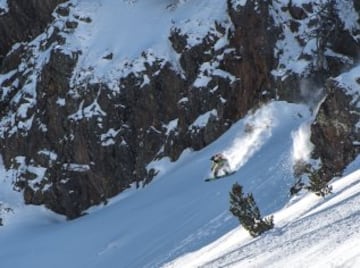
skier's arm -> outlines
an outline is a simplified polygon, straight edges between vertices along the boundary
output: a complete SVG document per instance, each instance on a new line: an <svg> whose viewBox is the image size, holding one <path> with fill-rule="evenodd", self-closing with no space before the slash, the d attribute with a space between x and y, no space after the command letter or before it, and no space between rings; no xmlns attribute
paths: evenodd
<svg viewBox="0 0 360 268"><path fill-rule="evenodd" d="M214 160L211 165L211 171L213 171L215 169L216 163Z"/></svg>

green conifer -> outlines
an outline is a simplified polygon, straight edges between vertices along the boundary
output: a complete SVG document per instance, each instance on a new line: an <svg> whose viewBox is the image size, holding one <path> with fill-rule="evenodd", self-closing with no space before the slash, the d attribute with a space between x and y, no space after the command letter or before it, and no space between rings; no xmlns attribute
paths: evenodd
<svg viewBox="0 0 360 268"><path fill-rule="evenodd" d="M252 193L244 195L242 188L242 186L237 183L235 183L232 188L232 190L230 193L230 212L239 219L241 225L249 232L251 236L255 237L270 229L274 227L273 220L273 216L263 219L261 217L260 211L253 197Z"/></svg>
<svg viewBox="0 0 360 268"><path fill-rule="evenodd" d="M326 195L332 193L332 187L328 185L328 183L322 174L321 170L315 171L317 170L314 170L310 173L309 178L309 186L306 188L310 191L316 194L316 195L324 197Z"/></svg>

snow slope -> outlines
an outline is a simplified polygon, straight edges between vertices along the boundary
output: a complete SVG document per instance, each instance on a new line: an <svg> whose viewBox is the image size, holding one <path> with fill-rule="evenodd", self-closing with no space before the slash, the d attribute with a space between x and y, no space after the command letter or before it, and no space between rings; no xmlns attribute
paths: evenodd
<svg viewBox="0 0 360 268"><path fill-rule="evenodd" d="M86 0L76 0L71 16L83 18L91 18L92 22L88 23L81 22L75 30L65 35L67 42L61 49L72 51L82 50L74 76L74 83L79 83L84 80L95 82L100 80L110 83L118 80L129 73L144 70L144 51L147 55L147 61L152 58L165 59L177 65L177 55L172 48L168 38L172 29L176 28L186 32L188 45L193 46L201 42L203 38L214 26L214 21L223 22L227 20L226 1L220 0L213 0L210 5L207 0L187 1L173 1L153 0L141 1L109 0L100 1ZM112 61L104 58L112 53ZM64 19L60 16L58 20L59 24Z"/></svg>
<svg viewBox="0 0 360 268"><path fill-rule="evenodd" d="M324 199L312 194L306 194L300 198L298 197L291 201L288 206L274 214L275 228L258 238L253 239L240 227L236 228L213 243L195 252L186 255L164 266L165 267L290 267L337 267L358 267L360 263L360 227L358 223L360 219L360 213L358 207L360 200L360 171L358 170L332 183L334 193ZM358 168L360 163L356 163Z"/></svg>
<svg viewBox="0 0 360 268"><path fill-rule="evenodd" d="M275 267L329 267L333 266L356 267L360 265L359 252L359 229L358 218L360 161L354 162L348 172L349 176L335 181L333 194L323 199L311 194L304 194L290 200L288 193L294 181L291 168L296 160L307 160L311 147L308 138L308 124L311 114L306 106L279 102L273 102L251 113L209 146L198 152L186 151L175 164L166 159L150 164L161 171L152 183L141 189L130 189L112 200L105 206L90 209L87 216L68 222L63 217L50 212L43 207L25 206L21 194L12 190L13 174L5 171L0 162L0 215L5 225L0 228L0 268L45 267L112 267L116 268L159 267ZM74 79L111 80L122 75L129 63L141 69L140 52L150 47L149 53L160 57L176 59L177 55L169 49L168 34L172 27L185 28L193 45L209 30L209 20L225 20L226 1L212 0L210 6L206 0L187 1L181 0L175 9L168 7L169 1L156 0L140 1L106 0L102 1L74 0L75 7L71 15L83 18L90 17L95 23L81 23L74 31L67 34L67 43L60 49L72 51L82 50ZM240 227L238 222L229 212L229 192L234 182L240 182L246 192L252 192L264 216L274 214L275 229L254 240ZM237 173L225 179L207 183L202 180L209 175L209 156L221 150L230 158L232 168L239 169ZM288 68L303 71L302 61ZM290 50L283 59L297 60ZM104 57L113 52L113 61L107 61ZM144 17L144 10L148 10L149 17ZM88 72L93 66L97 67L94 72ZM246 1L235 1L242 6ZM6 2L0 0L0 6L4 6ZM45 56L38 61L47 61ZM279 17L279 24L285 18ZM55 22L60 24L61 17Z"/></svg>
<svg viewBox="0 0 360 268"><path fill-rule="evenodd" d="M13 211L9 213L2 212L5 224L0 230L0 250L1 267L47 267L51 263L52 267L195 267L286 267L290 264L295 267L357 267L360 263L358 252L360 240L358 220L360 216L358 211L360 183L359 161L353 163L349 170L350 175L333 183L334 193L324 199L311 194L304 194L289 200L288 191L294 180L291 174L294 159L309 149L304 140L304 127L311 116L306 106L279 102L273 102L248 115L212 144L200 151L184 153L175 164L165 160L152 164L161 170L155 181L141 190L131 189L110 201L108 205L89 210L89 215L70 222L65 221L63 217L50 213L43 208L23 205L19 196L13 192L9 186L11 176L3 170L0 193L4 206L13 207ZM236 219L230 214L228 194L235 180L243 185L245 190L253 193L263 215L274 214L275 228L255 240L240 227ZM239 169L236 174L224 179L212 182L202 181L208 174L210 156L217 151L223 151L230 156L232 166Z"/></svg>
<svg viewBox="0 0 360 268"><path fill-rule="evenodd" d="M294 179L291 174L293 142L292 135L311 115L305 106L290 104L283 102L274 102L260 109L239 122L219 139L201 151L184 153L176 163L159 162L152 164L160 167L162 171L154 182L144 188L137 190L132 189L113 200L102 209L92 209L88 216L69 222L38 207L25 207L17 202L13 203L13 196L9 196L4 202L14 207L14 212L7 214L4 227L0 228L0 257L3 267L21 267L25 265L44 267L51 261L53 267L158 267L186 253L197 250L225 234L238 226L237 220L231 216L228 210L229 205L228 194L232 184L237 181L243 185L245 190L253 192L264 216L283 207L288 201L288 191ZM239 169L236 174L226 179L208 183L202 181L208 174L210 156L219 150L233 156L231 164ZM5 196L9 189L1 188L1 196ZM254 125L249 132L249 124Z"/></svg>

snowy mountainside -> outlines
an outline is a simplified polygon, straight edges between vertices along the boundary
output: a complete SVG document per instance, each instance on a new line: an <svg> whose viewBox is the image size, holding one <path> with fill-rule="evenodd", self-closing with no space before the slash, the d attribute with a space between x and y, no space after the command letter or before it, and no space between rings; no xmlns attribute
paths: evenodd
<svg viewBox="0 0 360 268"><path fill-rule="evenodd" d="M176 28L187 33L187 46L192 47L200 43L209 31L215 31L212 27L214 21L222 22L227 20L226 13L226 5L224 1L215 1L213 5L208 5L203 1L198 1L194 3L187 1L178 4L174 9L169 8L170 4L165 1L138 1L132 4L125 1L80 1L72 11L74 17L92 18L95 23L80 23L76 29L66 37L66 42L63 47L68 50L82 52L78 61L77 67L74 71L73 83L82 83L84 79L92 83L103 81L112 84L112 90L119 90L117 81L132 72L139 73L147 68L143 64L149 64L153 61L160 59L170 60L178 57L168 41L170 31ZM108 54L112 54L112 60L106 59ZM143 58L145 53L151 58ZM144 16L144 9L148 15ZM217 8L213 9L214 4Z"/></svg>
<svg viewBox="0 0 360 268"><path fill-rule="evenodd" d="M108 205L90 210L87 216L68 222L58 216L45 211L40 207L17 205L15 213L8 213L0 233L2 250L0 254L4 267L22 267L25 263L41 267L50 259L55 267L157 267L181 255L198 249L236 227L238 221L228 213L228 192L233 182L238 181L249 191L253 192L264 215L271 213L283 207L289 198L288 194L289 187L294 181L292 174L292 162L293 148L297 146L292 134L297 132L299 128L311 115L307 107L303 105L289 104L285 102L274 102L264 107L240 121L221 137L209 146L198 152L191 151L185 152L175 164L162 160L152 163L163 171L152 184L140 190L130 189L122 195L110 201ZM238 155L231 164L240 168L236 174L228 178L214 182L207 183L203 181L209 171L209 155L222 150L230 154ZM12 195L8 195L7 204L13 204L16 200ZM9 189L1 188L2 196L7 196ZM12 258L15 252L21 252L22 258ZM249 132L249 123L254 123L253 130ZM242 151L248 151L249 155L242 155Z"/></svg>
<svg viewBox="0 0 360 268"><path fill-rule="evenodd" d="M20 56L21 64L14 69L10 69L14 63L10 63L1 76L3 91L2 106L8 107L1 120L1 135L7 145L3 153L5 166L17 174L17 186L25 190L24 197L27 203L40 204L45 203L50 208L71 218L79 216L83 210L92 204L101 202L128 187L134 181L140 183L151 179L155 172L146 170L145 165L169 146L163 142L174 143L171 139L164 141L165 133L172 132L174 137L178 129L171 131L166 129L169 122L177 119L177 102L183 98L186 83L167 61L177 57L168 39L172 28L184 26L187 31L188 46L195 45L202 40L214 23L209 23L209 18L223 20L225 16L225 3L217 3L224 9L214 9L204 6L204 0L191 7L187 2L179 2L175 10L158 1L141 1L133 3L121 1L70 1L58 7L53 15L55 19L44 32L28 43L14 45L9 54L9 61ZM196 121L197 114L186 117L185 124L189 125ZM77 197L69 197L68 193L82 194L81 202L74 201ZM211 140L220 133L218 129L215 134L208 135ZM207 107L199 107L201 113L207 112ZM151 15L144 16L144 9ZM180 21L180 26L175 25L175 21ZM197 124L189 129L198 129ZM17 133L21 133L21 138L16 137ZM89 186L88 180L95 182ZM90 146L85 140L91 140ZM34 146L28 147L28 142ZM59 203L59 198L65 201Z"/></svg>
<svg viewBox="0 0 360 268"><path fill-rule="evenodd" d="M90 209L89 215L70 222L38 206L25 206L19 202L15 213L6 214L6 223L0 230L1 259L3 267L22 267L26 265L46 267L50 261L54 267L240 267L285 267L290 264L295 267L314 267L334 265L356 268L359 263L357 248L359 241L358 209L359 161L353 162L346 171L347 177L332 181L333 193L325 198L303 192L290 200L289 187L295 179L292 174L293 162L300 151L305 152L309 150L303 141L310 137L303 129L311 117L308 107L284 102L274 102L249 115L229 129L224 135L203 150L185 152L175 164L164 160L152 163L163 171L149 186L138 190L134 188L111 200L108 205ZM237 220L229 212L229 191L233 182L239 182L250 192L254 193L263 215L274 214L276 228L255 239L241 228ZM203 181L209 169L209 155L222 150L240 157L231 165L240 167L236 174L226 179L208 183ZM13 205L15 200L11 190L1 187L1 196L7 196L6 201ZM255 122L254 131L249 132L248 122ZM252 136L261 137L262 145L257 142ZM243 151L253 152L240 158ZM304 133L307 138L301 138L300 132Z"/></svg>
<svg viewBox="0 0 360 268"><path fill-rule="evenodd" d="M45 30L30 42L15 43L4 59L0 78L3 91L2 100L1 137L6 145L2 149L3 161L6 169L13 172L16 188L24 193L25 202L29 204L44 205L54 211L65 215L70 219L80 216L88 207L103 202L128 188L134 182L140 187L149 183L159 170L147 167L153 160L169 156L173 162L188 148L198 150L212 142L253 107L271 98L273 94L270 85L270 74L266 72L272 66L272 48L266 43L251 44L238 37L250 29L235 26L233 21L240 11L233 9L230 2L214 1L210 4L206 1L180 1L170 7L161 1L68 1L59 5L53 13L54 19ZM246 9L247 17L262 25L252 35L268 35L269 14L264 2L260 18L250 2ZM262 65L260 73L248 71ZM248 59L244 62L239 48Z"/></svg>
<svg viewBox="0 0 360 268"><path fill-rule="evenodd" d="M256 239L252 239L241 227L236 228L214 242L199 250L185 255L163 266L164 267L286 267L290 265L294 267L357 267L360 262L358 246L360 242L360 228L357 223L360 217L357 207L359 200L359 166L358 160L355 166L357 170L345 177L332 182L333 194L324 199L319 198L312 194L307 194L297 197L281 210L274 214L276 228Z"/></svg>
<svg viewBox="0 0 360 268"><path fill-rule="evenodd" d="M316 258L334 252L334 256L357 244L358 225L338 232L335 222L345 226L358 217L352 206L357 200L359 162L355 160L360 152L360 109L358 98L360 88L359 57L360 45L359 6L355 0L340 1L282 0L275 1L219 0L176 0L172 1L154 0L117 1L113 0L43 0L41 8L36 0L19 1L14 9L15 0L0 1L0 31L3 35L0 47L0 224L1 263L6 267L44 266L51 262L56 267L224 267L287 265L291 257L281 256L284 251L294 258L304 258L314 263L333 264ZM239 182L246 192L253 193L263 216L274 214L276 228L253 241L229 212L229 189L234 182ZM289 192L296 182L307 183L310 176L314 174L333 185L334 194L322 199L302 191L291 200ZM225 179L209 183L202 180L209 175L209 157L219 151L224 152L237 173ZM357 266L358 261L353 250L335 265ZM354 172L341 180L349 164ZM300 162L304 170L298 175L296 168ZM318 219L325 221L319 229L316 224ZM320 238L320 244L312 241L317 234ZM335 213L333 217L326 217L327 210ZM328 231L336 231L328 238L324 235ZM268 245L273 249L264 256ZM338 242L328 247L327 241Z"/></svg>
<svg viewBox="0 0 360 268"><path fill-rule="evenodd" d="M340 62L345 66L352 66L357 53L358 48L356 44L360 34L360 29L358 21L359 15L353 5L352 1L333 1L333 6L327 4L332 1L324 1L322 2L307 0L290 1L287 6L284 5L287 1L275 1L271 10L274 23L282 28L282 37L277 41L275 52L278 55L279 61L277 68L272 71L273 75L285 79L293 74L307 77L311 77L310 72L317 72L323 68L334 75L338 71L335 65ZM334 40L329 41L333 31L339 31L342 26L349 31L345 35L333 36ZM328 36L322 36L322 31L328 31ZM320 50L321 42L326 42ZM322 24L326 29L319 28ZM346 45L343 44L344 40L348 41Z"/></svg>

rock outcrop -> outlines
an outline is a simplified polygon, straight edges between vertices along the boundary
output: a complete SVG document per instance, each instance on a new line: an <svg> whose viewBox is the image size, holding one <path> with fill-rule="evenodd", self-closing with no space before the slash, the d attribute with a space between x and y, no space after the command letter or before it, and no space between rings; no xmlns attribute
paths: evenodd
<svg viewBox="0 0 360 268"><path fill-rule="evenodd" d="M0 34L1 38L0 53L0 63L1 65L1 60L9 51L14 44L18 42L30 41L44 31L46 27L51 21L53 18L51 15L57 5L66 1L64 0L9 0L8 3L9 7L9 11L0 16Z"/></svg>
<svg viewBox="0 0 360 268"><path fill-rule="evenodd" d="M69 51L65 45L67 37L61 33L74 31L81 23L92 23L92 19L71 15L71 4L62 4L54 11L64 23L58 23L45 28L52 19L52 11L61 1L35 1L10 1L10 12L0 17L0 32L4 38L4 45L0 49L1 61L0 71L2 75L0 109L0 125L1 153L6 168L15 175L17 189L23 191L26 204L41 204L72 219L78 217L89 207L102 202L126 189L134 183L139 187L150 182L159 171L148 165L153 161L166 157L175 161L187 147L197 151L216 139L234 123L252 109L271 99L277 98L295 101L304 100L299 86L305 78L321 85L329 75L338 75L341 69L352 67L359 46L355 37L343 28L334 29L326 43L333 51L346 57L330 54L320 54L327 63L326 68L318 69L314 67L319 55L304 52L298 57L307 60L308 68L300 74L288 71L285 76L274 75L274 70L283 68L280 58L284 55L284 51L274 52L279 39L284 39L286 29L279 22L274 20L276 12L290 13L291 19L289 25L294 37L302 46L306 46L305 37L300 32L300 26L305 20L308 25L315 9L310 3L297 8L292 3L279 9L270 1L246 1L240 5L235 1L227 0L230 22L214 22L206 36L195 45L191 45L187 33L175 26L168 36L173 50L179 55L179 69L166 59L158 57L150 51L144 51L137 61L141 66L141 71L132 70L132 61L124 67L126 74L118 78L114 88L103 81L79 80L75 70L82 51ZM338 172L358 154L356 147L351 147L353 140L358 138L355 126L357 118L352 113L357 107L340 110L352 101L329 81L327 96L320 109L317 120L314 124L312 141L317 147L314 155L322 160L324 166L332 175ZM17 30L13 32L6 31L7 24L16 19ZM109 61L115 60L110 52L102 58ZM342 37L349 41L347 47L341 44ZM39 62L39 51L47 61ZM90 77L93 70L84 70ZM23 30L24 25L34 25Z"/></svg>
<svg viewBox="0 0 360 268"><path fill-rule="evenodd" d="M352 9L351 2L346 3L332 0L321 3L312 2L300 4L290 0L287 5L280 8L281 12L276 13L277 23L283 23L279 40L283 39L286 45L292 37L301 48L298 52L286 51L286 46L282 46L278 51L279 66L274 73L278 97L290 101L311 103L317 113L311 128L311 141L315 148L312 155L312 159L317 160L318 167L313 167L312 172L316 172L327 182L336 176L340 175L344 169L359 154L358 142L359 136L357 124L359 122L357 96L349 93L349 89L333 77L342 77L342 73L353 68L358 64L360 47L359 29L359 21L354 21L351 28L346 28L346 23L349 23L349 18L344 18L344 13L340 14L342 8L348 12ZM289 67L286 62L297 58L299 62ZM354 81L352 87L359 88ZM354 0L354 8L358 10L357 5ZM321 100L320 107L316 107Z"/></svg>
<svg viewBox="0 0 360 268"><path fill-rule="evenodd" d="M360 151L360 133L358 123L360 120L360 110L358 102L358 93L352 95L347 88L334 79L329 79L326 86L326 95L320 106L314 122L311 127L311 141L315 146L312 158L320 160L320 173L323 180L328 181L337 176L341 175L344 168L354 160L358 155ZM357 82L359 84L360 73ZM360 83L357 87L360 88Z"/></svg>
<svg viewBox="0 0 360 268"><path fill-rule="evenodd" d="M59 29L55 27L40 40L39 48L49 52L49 60L40 70L26 62L26 70L14 72L2 86L7 89L1 104L3 117L11 118L3 123L1 152L7 169L17 171L16 187L24 192L25 201L30 204L44 204L49 208L70 218L78 217L89 206L103 202L127 188L134 182L139 186L148 183L158 171L147 167L151 161L164 157L176 160L186 148L200 149L213 141L249 110L271 97L271 71L274 62L272 52L276 39L267 31L271 25L268 3L252 1L240 9L233 7L230 0L228 5L233 27L216 22L212 31L196 46L188 46L186 33L175 27L169 37L174 50L180 55L179 62L184 73L180 75L166 60L157 58L150 53L144 52L141 59L145 63L143 72L132 72L119 80L119 91L115 92L104 83L85 83L71 87L71 78L80 51L64 52L58 45L65 43ZM2 73L8 72L25 60L34 57L34 47L19 46L3 60ZM57 12L60 16L68 16L70 6L61 6ZM35 90L20 94L34 78L32 85ZM227 40L222 46L213 47L221 39ZM205 122L197 123L198 116L208 118ZM70 27L77 27L76 20L68 18L73 22ZM40 73L34 76L29 70ZM255 11L255 5L261 8ZM66 23L65 30L70 28ZM112 56L105 59L112 60Z"/></svg>

